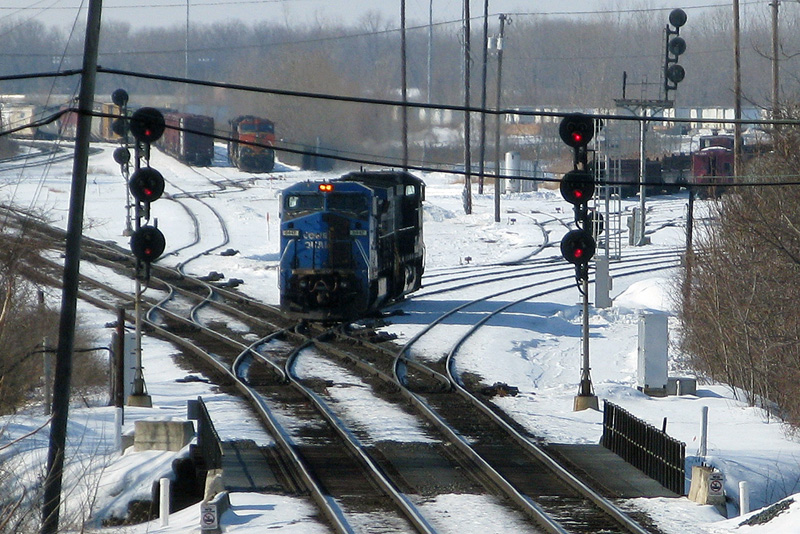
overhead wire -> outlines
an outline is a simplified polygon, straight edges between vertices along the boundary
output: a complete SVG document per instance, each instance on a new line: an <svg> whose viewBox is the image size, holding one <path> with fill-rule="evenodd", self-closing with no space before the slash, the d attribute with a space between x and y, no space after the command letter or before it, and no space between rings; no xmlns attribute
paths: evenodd
<svg viewBox="0 0 800 534"><path fill-rule="evenodd" d="M75 33L78 23L78 12L73 19L69 34L58 60L58 66L57 70L61 70L64 64L68 47ZM43 167L36 193L32 198L30 202L29 209L38 204L38 200L48 175L51 168L50 164ZM45 99L45 108L51 105L51 99L55 92L56 83L58 78L53 78L49 90ZM77 98L77 94L80 86L79 81L76 81L71 94L72 96L70 100ZM55 158L55 151L51 153L51 158ZM86 0L81 0L81 8L84 4ZM60 143L60 138L57 143Z"/></svg>
<svg viewBox="0 0 800 534"><path fill-rule="evenodd" d="M39 204L39 200L44 187L45 182L49 174L56 151L52 151L49 156L49 160L42 168L34 193L29 200L28 209L32 209ZM28 160L34 156L31 150L26 155L25 162L19 172L18 177L11 193L11 200L17 197L18 192L23 180L23 175L27 166ZM50 76L53 79L45 100L44 110L46 110L51 103L51 99L53 95L57 79L61 77L73 75L81 70L69 70L64 75ZM57 72L60 71L65 59L68 46L77 28L78 18L76 14L72 24L69 36L59 59ZM62 115L56 117L44 117L38 121L34 119L34 123L39 122L43 125L54 121ZM79 84L77 81L72 93L72 98L76 97ZM47 77L41 74L36 74L32 76L38 78ZM23 78L11 76L10 79L21 79ZM62 142L60 138L56 140L57 145ZM24 238L21 232L19 239Z"/></svg>

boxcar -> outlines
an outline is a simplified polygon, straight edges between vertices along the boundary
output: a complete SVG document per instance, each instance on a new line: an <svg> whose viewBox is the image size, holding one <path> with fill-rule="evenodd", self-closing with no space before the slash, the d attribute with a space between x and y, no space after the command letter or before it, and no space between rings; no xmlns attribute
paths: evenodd
<svg viewBox="0 0 800 534"><path fill-rule="evenodd" d="M168 112L164 114L166 129L158 143L163 151L183 162L191 165L204 166L210 166L214 158L214 121L212 117L200 115L174 112Z"/></svg>

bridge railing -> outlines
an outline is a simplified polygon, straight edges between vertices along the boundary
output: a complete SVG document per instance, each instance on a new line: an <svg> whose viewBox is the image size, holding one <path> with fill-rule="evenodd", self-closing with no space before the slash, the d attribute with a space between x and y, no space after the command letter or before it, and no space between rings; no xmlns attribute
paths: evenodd
<svg viewBox="0 0 800 534"><path fill-rule="evenodd" d="M602 445L676 494L681 495L685 494L685 444L671 437L661 430L634 416L624 409L608 401L604 401L604 408Z"/></svg>
<svg viewBox="0 0 800 534"><path fill-rule="evenodd" d="M218 469L222 467L222 457L223 455L221 442L202 397L198 397L196 401L188 401L187 410L189 414L189 419L197 420L196 438L197 436L197 449L204 462L204 470Z"/></svg>

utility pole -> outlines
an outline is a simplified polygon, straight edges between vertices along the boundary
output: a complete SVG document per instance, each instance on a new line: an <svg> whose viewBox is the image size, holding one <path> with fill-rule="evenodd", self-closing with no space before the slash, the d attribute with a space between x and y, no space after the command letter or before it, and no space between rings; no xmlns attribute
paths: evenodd
<svg viewBox="0 0 800 534"><path fill-rule="evenodd" d="M53 404L46 476L44 483L41 534L56 534L58 530L70 395L78 290L81 245L90 138L100 32L102 0L89 0L80 93L79 98L74 160L65 254L62 295L53 397Z"/></svg>
<svg viewBox="0 0 800 534"><path fill-rule="evenodd" d="M189 53L190 13L190 9L189 0L186 0L186 19L185 30L184 69L184 78L189 80ZM184 97L185 101L184 104L185 108L188 108L189 100L189 85L184 83Z"/></svg>
<svg viewBox="0 0 800 534"><path fill-rule="evenodd" d="M431 105L432 91L432 54L433 32L433 0L430 0L429 5L429 26L428 31L427 54L427 97L426 102Z"/></svg>
<svg viewBox="0 0 800 534"><path fill-rule="evenodd" d="M472 213L471 177L471 158L470 113L469 109L470 105L470 64L471 60L470 37L471 30L470 23L470 0L463 0L464 32L464 105L465 109L464 114L464 164L465 172L464 176L465 184L463 194L463 202L465 213L468 215Z"/></svg>
<svg viewBox="0 0 800 534"><path fill-rule="evenodd" d="M772 118L775 119L778 117L779 109L779 58L779 21L778 17L779 5L779 0L773 0L770 4L771 8L772 22Z"/></svg>
<svg viewBox="0 0 800 534"><path fill-rule="evenodd" d="M407 84L406 23L406 4L405 0L401 0L401 92L402 108L401 112L402 120L403 170L407 171L409 162L408 131L408 108L407 103L408 99L407 88Z"/></svg>
<svg viewBox="0 0 800 534"><path fill-rule="evenodd" d="M511 24L511 19L505 14L499 14L500 26L500 30L497 42L498 59L497 72L496 100L495 131L495 175L494 208L495 222L500 222L500 199L503 187L503 181L501 177L500 166L501 151L500 148L500 140L501 118L499 112L501 108L502 65L503 59L504 32L506 21Z"/></svg>
<svg viewBox="0 0 800 534"><path fill-rule="evenodd" d="M481 78L482 82L481 103L480 133L479 176L479 194L483 194L485 171L486 131L486 116L487 86L488 50L488 22L489 0L484 0L483 29L482 58L482 74Z"/></svg>
<svg viewBox="0 0 800 534"><path fill-rule="evenodd" d="M733 27L734 49L734 117L735 121L734 128L734 176L738 180L741 175L742 169L741 152L742 154L742 129L740 121L741 119L741 72L740 49L740 12L738 0L733 0Z"/></svg>

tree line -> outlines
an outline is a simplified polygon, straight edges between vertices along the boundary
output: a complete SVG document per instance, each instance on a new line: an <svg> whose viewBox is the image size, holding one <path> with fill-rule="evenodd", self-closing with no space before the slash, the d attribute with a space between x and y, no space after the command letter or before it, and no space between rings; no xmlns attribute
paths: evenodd
<svg viewBox="0 0 800 534"><path fill-rule="evenodd" d="M743 185L735 188L710 205L711 215L700 228L700 237L685 258L680 306L682 328L681 349L688 355L690 367L704 376L731 386L753 405L759 406L776 415L795 429L800 428L800 401L796 394L800 373L800 315L797 304L800 300L800 218L800 189L798 182L800 128L784 126L773 130L774 150L749 162L740 181ZM784 118L800 119L800 106L794 105L784 109Z"/></svg>
<svg viewBox="0 0 800 534"><path fill-rule="evenodd" d="M136 28L125 22L105 22L101 32L99 64L116 69L271 88L395 100L400 100L401 58L399 31L375 13L350 26L288 26L281 24L252 24L236 21L192 25L187 33L184 26ZM502 79L502 106L552 106L562 108L613 108L613 99L622 97L624 74L628 98L661 98L665 27L668 11L640 11L561 17L516 14L506 27ZM260 95L228 90L214 90L121 76L100 75L96 94L107 95L120 86L130 92L133 104L146 105L149 95L172 95L172 107L214 116L223 125L234 116L248 112L274 120L279 136L300 145L335 144L356 152L396 151L400 136L395 107ZM680 31L689 46L681 61L688 74L673 96L677 106L733 106L733 58L730 8L689 11L689 21ZM422 25L407 30L407 70L411 100L424 100L429 90L432 104L463 106L463 34L460 20L433 26L430 50L432 68L428 87L429 28ZM0 55L0 72L7 75L81 68L82 31L71 33L33 21L0 23L0 34L4 35L4 50ZM747 6L742 31L743 96L746 104L771 108L770 16L766 5ZM0 81L0 93L76 94L77 77L58 79ZM798 94L797 66L800 37L795 31L782 31L782 93L788 97ZM471 81L472 106L479 106L482 89L482 20L472 22ZM488 103L495 103L497 58L489 53L486 93ZM788 5L781 12L781 27L789 29L800 23L800 10ZM430 122L411 125L419 136L430 136ZM490 34L498 32L498 17L491 18Z"/></svg>

